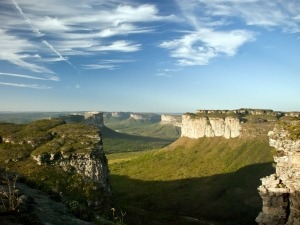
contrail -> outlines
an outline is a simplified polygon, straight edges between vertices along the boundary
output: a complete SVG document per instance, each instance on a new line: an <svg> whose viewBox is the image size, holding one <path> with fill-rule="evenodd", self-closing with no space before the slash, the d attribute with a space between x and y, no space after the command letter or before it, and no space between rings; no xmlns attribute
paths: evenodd
<svg viewBox="0 0 300 225"><path fill-rule="evenodd" d="M54 47L45 40L43 40L42 43L43 43L50 48L53 52L59 56L59 58L66 62L71 66L77 71L79 75L81 75L80 71L70 62L61 55Z"/></svg>
<svg viewBox="0 0 300 225"><path fill-rule="evenodd" d="M34 33L38 34L40 36L44 36L44 34L37 28L33 26L31 20L26 16L21 8L15 0L11 0L14 5L19 12L25 20L29 25ZM59 58L67 63L75 69L79 75L81 75L80 71L69 61L65 58L50 44L45 40L43 40L42 43L43 43L51 49L55 54L59 56Z"/></svg>
<svg viewBox="0 0 300 225"><path fill-rule="evenodd" d="M40 29L38 29L33 26L32 25L31 21L23 12L23 11L15 0L11 0L14 5L19 12L25 20L29 25L34 33L39 34L37 35L42 36L45 35L38 30Z"/></svg>

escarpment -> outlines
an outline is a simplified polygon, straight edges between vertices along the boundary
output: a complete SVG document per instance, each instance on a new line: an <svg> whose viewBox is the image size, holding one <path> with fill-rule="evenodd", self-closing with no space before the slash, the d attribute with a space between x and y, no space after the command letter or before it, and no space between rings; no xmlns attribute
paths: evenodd
<svg viewBox="0 0 300 225"><path fill-rule="evenodd" d="M59 194L62 197L67 197L82 202L95 209L103 210L110 207L112 194L109 178L109 171L107 161L103 149L102 140L99 128L99 119L97 117L95 127L84 123L66 123L60 119L55 119L36 121L27 125L19 126L12 124L7 124L0 126L0 135L4 141L0 145L0 163L25 177L28 181L42 187L46 190Z"/></svg>
<svg viewBox="0 0 300 225"><path fill-rule="evenodd" d="M300 121L294 121L275 127L274 130L269 132L269 142L271 146L275 147L276 153L273 160L276 162L276 173L262 179L262 184L258 189L262 199L263 203L262 211L256 219L257 223L261 225L300 225Z"/></svg>
<svg viewBox="0 0 300 225"><path fill-rule="evenodd" d="M194 138L207 137L217 137L222 136L228 139L238 137L240 134L241 127L239 118L231 117L220 118L201 116L197 116L186 114L182 116L181 136L184 137Z"/></svg>
<svg viewBox="0 0 300 225"><path fill-rule="evenodd" d="M181 120L182 120L181 116L169 115L161 115L161 119L160 123L164 125L170 125L178 127L181 127L181 122L182 124Z"/></svg>

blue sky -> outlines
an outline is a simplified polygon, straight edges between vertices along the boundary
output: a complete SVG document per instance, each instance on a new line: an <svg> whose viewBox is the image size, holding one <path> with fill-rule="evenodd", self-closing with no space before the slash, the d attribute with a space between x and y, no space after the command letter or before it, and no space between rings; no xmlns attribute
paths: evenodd
<svg viewBox="0 0 300 225"><path fill-rule="evenodd" d="M185 112L203 109L265 108L286 111L300 111L300 5L298 0L174 0L162 1L132 0L2 0L0 4L0 111L87 111L92 110L109 111L168 112Z"/></svg>

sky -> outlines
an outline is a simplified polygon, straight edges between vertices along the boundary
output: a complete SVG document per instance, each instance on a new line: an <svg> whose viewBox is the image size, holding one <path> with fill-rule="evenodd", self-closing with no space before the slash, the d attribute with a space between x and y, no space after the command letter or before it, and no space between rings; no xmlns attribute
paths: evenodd
<svg viewBox="0 0 300 225"><path fill-rule="evenodd" d="M270 109L284 111L300 111L300 0L118 0L0 0L0 111L123 111L146 112L172 112L176 113L193 112L198 109L227 109L250 108Z"/></svg>

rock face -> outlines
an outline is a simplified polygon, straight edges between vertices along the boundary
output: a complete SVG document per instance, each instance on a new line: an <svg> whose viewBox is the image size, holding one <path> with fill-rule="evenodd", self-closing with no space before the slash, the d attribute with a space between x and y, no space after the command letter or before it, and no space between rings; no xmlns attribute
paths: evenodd
<svg viewBox="0 0 300 225"><path fill-rule="evenodd" d="M102 128L104 125L103 117L103 113L99 112L86 112L84 116L85 119L84 122L85 123L89 125L90 125L94 126L98 128Z"/></svg>
<svg viewBox="0 0 300 225"><path fill-rule="evenodd" d="M164 124L172 125L174 126L181 127L181 116L165 115L161 115L161 122L159 123Z"/></svg>
<svg viewBox="0 0 300 225"><path fill-rule="evenodd" d="M161 118L160 119L160 115L151 113L142 113L144 114L136 113L131 113L129 119L133 119L134 120L146 122L146 121L155 122L159 122Z"/></svg>
<svg viewBox="0 0 300 225"><path fill-rule="evenodd" d="M130 117L130 113L124 112L112 112L111 115L112 117L122 119L128 119Z"/></svg>
<svg viewBox="0 0 300 225"><path fill-rule="evenodd" d="M238 137L240 134L241 127L239 118L229 117L222 118L204 117L195 117L188 114L184 114L182 118L181 137L186 137L193 138L222 136L228 139Z"/></svg>
<svg viewBox="0 0 300 225"><path fill-rule="evenodd" d="M31 154L32 158L36 161L38 165L51 165L57 166L66 172L72 175L77 174L81 175L83 181L85 186L93 185L91 192L102 192L107 196L111 195L111 189L109 181L109 171L107 161L103 150L102 141L99 131L96 127L92 127L87 125L78 123L79 124L66 124L50 129L53 135L53 139L35 150ZM93 199L88 199L88 205L96 208L102 206L103 199L97 198L102 195L95 195L97 197Z"/></svg>
<svg viewBox="0 0 300 225"><path fill-rule="evenodd" d="M274 130L269 132L270 145L276 148L276 153L273 160L276 162L276 173L262 179L262 184L258 189L263 201L263 207L261 212L256 219L256 222L261 225L300 225L300 145L299 132L300 122L293 122L292 125L280 127L275 127ZM298 129L297 136L293 136L293 132L291 128Z"/></svg>

